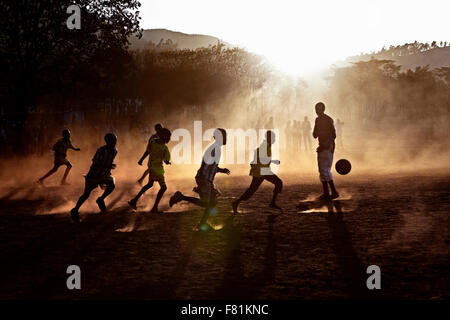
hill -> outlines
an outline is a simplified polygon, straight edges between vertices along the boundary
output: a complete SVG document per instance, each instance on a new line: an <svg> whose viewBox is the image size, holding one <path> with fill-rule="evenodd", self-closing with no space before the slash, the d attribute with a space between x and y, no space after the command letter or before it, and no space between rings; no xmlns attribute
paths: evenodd
<svg viewBox="0 0 450 320"><path fill-rule="evenodd" d="M429 65L431 69L435 68L446 67L450 67L450 47L449 46L445 47L439 47L416 53L412 54L408 54L400 56L393 56L391 53L382 51L374 54L367 54L358 56L350 57L345 62L351 63L361 61L369 61L372 57L379 60L386 59L393 60L402 67L402 70L413 69L417 67L423 67Z"/></svg>
<svg viewBox="0 0 450 320"><path fill-rule="evenodd" d="M196 49L202 47L207 47L211 45L215 45L219 42L223 43L228 46L229 45L220 39L219 38L207 35L195 34L186 34L181 32L177 32L165 29L150 29L143 31L143 35L141 39L138 39L134 36L129 39L131 44L129 49L143 49L149 46L155 46L161 43L162 46L180 49Z"/></svg>

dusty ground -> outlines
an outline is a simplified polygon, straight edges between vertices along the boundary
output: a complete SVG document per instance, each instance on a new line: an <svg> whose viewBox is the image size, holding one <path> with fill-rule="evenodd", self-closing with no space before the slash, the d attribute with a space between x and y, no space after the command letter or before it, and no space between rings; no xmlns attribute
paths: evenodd
<svg viewBox="0 0 450 320"><path fill-rule="evenodd" d="M68 211L81 192L81 183L73 177L74 185L59 188L53 181L46 189L20 183L0 189L0 250L2 257L0 267L0 298L101 299L209 299L232 298L286 299L387 298L416 299L444 299L449 297L449 278L450 176L444 173L428 174L411 174L367 176L355 174L336 179L342 198L329 206L312 201L319 195L320 187L315 176L301 179L293 175L280 175L286 182L279 201L285 210L281 213L267 207L271 194L271 185L265 182L254 198L242 205L242 213L236 216L231 215L230 201L241 193L250 181L249 176L220 178L217 182L223 193L217 214L208 221L219 230L207 232L194 231L203 211L193 206L178 205L163 214L149 214L146 210L153 201L155 190L142 197L139 212L131 212L126 203L139 187L131 182L119 184L107 202L110 212L100 215L94 201L101 190L96 190L81 211L82 223L77 226L70 221ZM66 288L66 267L74 264L80 266L82 273L82 289L70 291ZM366 289L366 267L373 264L380 266L382 289L375 292ZM193 185L193 179L183 179L184 191L189 192ZM167 209L167 198L174 192L172 187L164 198L162 209Z"/></svg>

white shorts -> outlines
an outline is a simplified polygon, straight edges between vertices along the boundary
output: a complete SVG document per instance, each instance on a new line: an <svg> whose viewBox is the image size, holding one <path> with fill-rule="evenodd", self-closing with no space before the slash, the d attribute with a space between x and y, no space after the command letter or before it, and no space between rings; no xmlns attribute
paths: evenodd
<svg viewBox="0 0 450 320"><path fill-rule="evenodd" d="M318 167L320 176L319 176L321 181L324 182L332 181L333 177L331 171L332 166L333 162L333 154L331 146L330 149L322 151L317 153L318 157Z"/></svg>

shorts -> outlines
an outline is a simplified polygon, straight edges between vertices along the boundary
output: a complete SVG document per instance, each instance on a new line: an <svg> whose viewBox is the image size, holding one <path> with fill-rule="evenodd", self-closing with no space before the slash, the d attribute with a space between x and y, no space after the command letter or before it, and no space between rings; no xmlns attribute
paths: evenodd
<svg viewBox="0 0 450 320"><path fill-rule="evenodd" d="M63 156L55 156L54 161L54 163L55 167L59 167L63 165L71 166L71 164L67 157Z"/></svg>
<svg viewBox="0 0 450 320"><path fill-rule="evenodd" d="M108 176L104 176L99 178L92 178L85 176L85 189L89 189L92 190L98 187L99 186L103 189L108 186L115 186L115 180L113 176L109 175Z"/></svg>
<svg viewBox="0 0 450 320"><path fill-rule="evenodd" d="M165 178L163 174L149 173L149 182L158 182L160 186L164 186L166 185L165 180Z"/></svg>
<svg viewBox="0 0 450 320"><path fill-rule="evenodd" d="M329 149L318 152L317 154L319 174L320 181L324 182L328 182L333 180L333 177L331 171L333 160L333 153L331 148L329 148Z"/></svg>
<svg viewBox="0 0 450 320"><path fill-rule="evenodd" d="M207 180L203 178L196 178L196 182L198 186L197 190L199 194L200 198L201 201L207 204L211 204L209 205L214 207L217 202L217 193L212 182Z"/></svg>

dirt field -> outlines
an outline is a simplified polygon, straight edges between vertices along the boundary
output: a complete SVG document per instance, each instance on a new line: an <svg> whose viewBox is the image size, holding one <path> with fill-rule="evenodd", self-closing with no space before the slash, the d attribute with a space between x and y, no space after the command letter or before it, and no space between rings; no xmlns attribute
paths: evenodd
<svg viewBox="0 0 450 320"><path fill-rule="evenodd" d="M342 198L328 205L314 201L321 191L316 177L299 178L294 175L280 175L286 184L278 202L283 206L283 213L267 207L273 187L265 182L253 198L241 206L242 214L232 216L230 201L242 192L251 179L247 176L218 178L217 183L223 192L217 212L208 222L218 230L205 232L195 230L203 211L193 206L179 205L162 214L151 214L145 211L151 206L156 190L141 198L139 212L132 212L126 203L138 190L138 186L132 182L119 184L107 202L110 212L100 215L94 201L101 190L94 191L81 213L82 224L72 224L68 212L82 191L81 179L73 177L74 185L61 187L51 183L45 188L20 183L0 189L0 250L2 254L0 288L0 299L24 299L33 298L56 299L218 299L226 298L289 299L391 298L406 299L445 299L449 297L450 244L450 176L444 173L412 174L371 176L357 175L336 179ZM66 287L66 268L70 265L79 265L82 273L82 289L69 291ZM377 264L381 269L381 290L366 289L366 267ZM193 179L184 179L185 192L192 195ZM163 200L161 208L168 209L167 202L174 189L170 188Z"/></svg>

